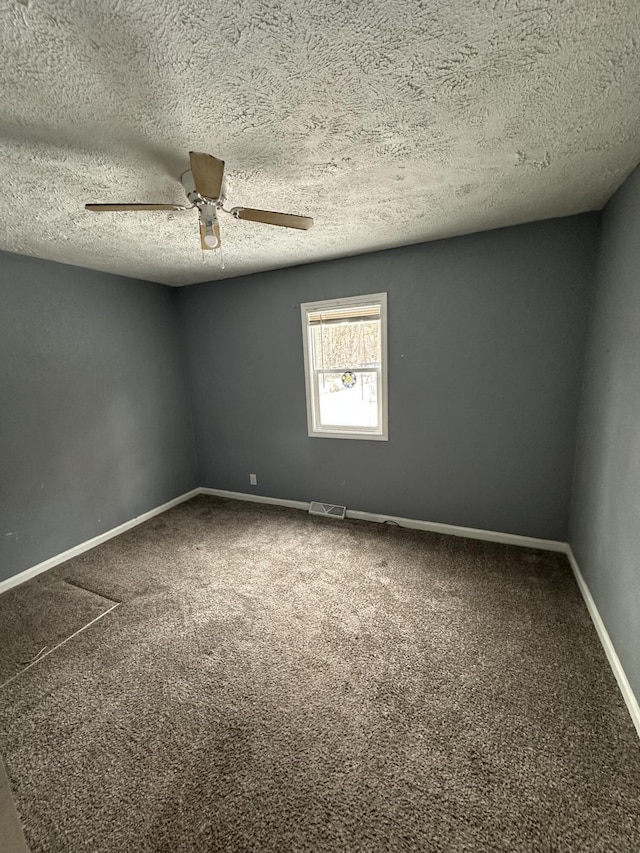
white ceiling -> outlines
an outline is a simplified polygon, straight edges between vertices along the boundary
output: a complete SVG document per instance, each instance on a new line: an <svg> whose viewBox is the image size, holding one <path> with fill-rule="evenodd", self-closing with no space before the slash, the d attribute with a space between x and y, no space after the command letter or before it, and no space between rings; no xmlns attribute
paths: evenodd
<svg viewBox="0 0 640 853"><path fill-rule="evenodd" d="M0 0L0 249L171 284L185 284L600 208L640 159L640 1L631 0L223 0ZM223 218L224 271L217 252L200 252L195 213L88 213L82 207L88 201L185 201L178 175L188 167L188 149L206 151L226 160L230 203L313 215L315 228L302 232Z"/></svg>

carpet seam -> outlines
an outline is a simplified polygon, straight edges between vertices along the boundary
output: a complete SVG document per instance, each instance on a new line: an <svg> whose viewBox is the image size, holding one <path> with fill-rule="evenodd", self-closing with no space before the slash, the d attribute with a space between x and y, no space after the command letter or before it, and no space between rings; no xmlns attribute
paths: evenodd
<svg viewBox="0 0 640 853"><path fill-rule="evenodd" d="M33 667L45 660L48 656L63 646L75 637L120 606L122 603L116 603L107 610L100 614L88 623L76 631L56 645L51 649L45 653L39 656L34 660L1 684L0 685L0 690L2 690L21 676Z"/></svg>
<svg viewBox="0 0 640 853"><path fill-rule="evenodd" d="M103 593L82 585L71 579L66 578L62 581L70 586L82 591L87 592L96 596L102 598L115 604L122 604L123 600L116 599Z"/></svg>

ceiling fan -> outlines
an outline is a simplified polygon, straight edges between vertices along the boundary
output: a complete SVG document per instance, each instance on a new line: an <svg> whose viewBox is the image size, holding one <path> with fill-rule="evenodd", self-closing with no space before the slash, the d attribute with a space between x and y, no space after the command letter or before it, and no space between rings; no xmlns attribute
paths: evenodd
<svg viewBox="0 0 640 853"><path fill-rule="evenodd" d="M148 203L120 204L103 203L86 204L85 209L96 212L113 211L136 211L155 210L178 211L198 208L202 250L211 250L219 248L221 244L218 210L231 215L237 219L303 230L307 230L313 226L313 218L303 216L237 206L227 210L224 206L227 200L224 182L224 161L205 153L191 151L189 155L191 168L182 174L181 181L190 205Z"/></svg>

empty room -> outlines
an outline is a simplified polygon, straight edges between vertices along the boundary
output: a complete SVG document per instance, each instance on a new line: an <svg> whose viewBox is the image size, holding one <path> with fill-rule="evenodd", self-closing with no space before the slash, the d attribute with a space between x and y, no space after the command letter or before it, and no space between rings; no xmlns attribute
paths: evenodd
<svg viewBox="0 0 640 853"><path fill-rule="evenodd" d="M640 6L636 0L329 0L216 0L4 0L0 5L0 632L0 853L234 853L328 851L460 853L638 853L640 842Z"/></svg>

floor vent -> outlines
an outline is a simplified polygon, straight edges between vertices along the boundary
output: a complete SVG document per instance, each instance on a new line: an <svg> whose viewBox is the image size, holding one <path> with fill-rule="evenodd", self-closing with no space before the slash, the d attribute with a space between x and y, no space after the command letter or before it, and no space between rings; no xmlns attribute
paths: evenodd
<svg viewBox="0 0 640 853"><path fill-rule="evenodd" d="M309 508L309 513L314 515L327 516L344 519L346 511L346 506L329 504L316 501L311 501Z"/></svg>

